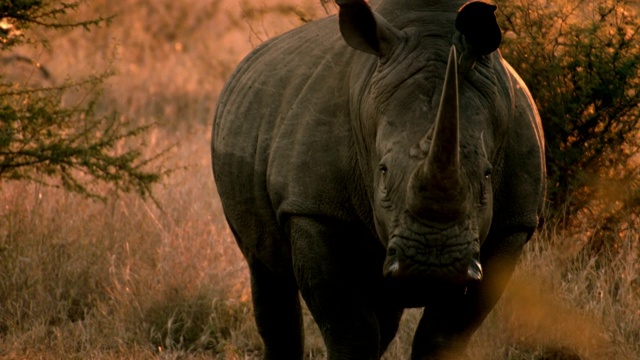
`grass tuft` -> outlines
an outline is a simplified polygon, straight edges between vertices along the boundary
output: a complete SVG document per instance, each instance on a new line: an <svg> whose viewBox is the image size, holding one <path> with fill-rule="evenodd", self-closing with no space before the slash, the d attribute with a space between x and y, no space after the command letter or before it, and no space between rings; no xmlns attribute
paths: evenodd
<svg viewBox="0 0 640 360"><path fill-rule="evenodd" d="M147 308L143 316L143 322L148 325L149 340L152 345L158 349L185 351L189 352L208 351L215 353L223 352L231 340L233 335L239 331L242 326L244 320L251 316L251 308L246 304L230 301L221 301L211 297L212 291L204 291L191 295L175 289L166 289L163 295Z"/></svg>

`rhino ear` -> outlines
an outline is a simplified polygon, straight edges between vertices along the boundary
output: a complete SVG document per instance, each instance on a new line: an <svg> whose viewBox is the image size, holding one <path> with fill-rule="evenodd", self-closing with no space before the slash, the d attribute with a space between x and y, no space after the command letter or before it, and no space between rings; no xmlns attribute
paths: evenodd
<svg viewBox="0 0 640 360"><path fill-rule="evenodd" d="M495 13L497 6L480 1L472 1L462 6L459 11L456 20L456 28L460 33L464 35L467 45L471 47L472 52L477 56L487 55L498 49L502 38L501 30L496 20Z"/></svg>
<svg viewBox="0 0 640 360"><path fill-rule="evenodd" d="M339 14L339 23L341 34L348 45L355 49L382 57L389 55L391 50L400 38L400 31L396 29L380 16L373 12L367 3L362 0L338 0L337 3L340 7Z"/></svg>

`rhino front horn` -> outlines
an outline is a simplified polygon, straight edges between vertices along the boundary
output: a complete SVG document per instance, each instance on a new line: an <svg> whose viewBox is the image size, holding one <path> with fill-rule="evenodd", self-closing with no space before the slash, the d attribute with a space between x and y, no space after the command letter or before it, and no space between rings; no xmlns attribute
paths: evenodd
<svg viewBox="0 0 640 360"><path fill-rule="evenodd" d="M443 89L438 110L433 137L426 162L426 173L437 181L440 176L446 176L452 179L458 179L460 171L459 146L458 82L457 79L457 54L454 46L452 46L450 51Z"/></svg>
<svg viewBox="0 0 640 360"><path fill-rule="evenodd" d="M426 135L421 141L420 145L424 148L426 144L430 143L427 157L417 168L410 180L407 202L408 208L416 215L423 216L427 214L431 217L453 218L464 212L464 198L463 183L461 175L459 140L458 82L456 49L453 45L450 50L442 93L433 132Z"/></svg>

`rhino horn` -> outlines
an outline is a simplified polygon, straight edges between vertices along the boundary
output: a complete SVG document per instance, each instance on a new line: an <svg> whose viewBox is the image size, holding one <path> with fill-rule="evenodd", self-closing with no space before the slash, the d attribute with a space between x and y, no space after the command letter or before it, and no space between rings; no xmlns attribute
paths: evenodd
<svg viewBox="0 0 640 360"><path fill-rule="evenodd" d="M460 161L459 138L459 129L457 57L455 47L452 46L449 55L444 84L434 128L426 134L420 142L420 147L429 149L427 158L420 163L410 179L407 200L407 205L410 211L420 217L428 217L437 221L454 220L465 212L464 202L466 195L464 191Z"/></svg>

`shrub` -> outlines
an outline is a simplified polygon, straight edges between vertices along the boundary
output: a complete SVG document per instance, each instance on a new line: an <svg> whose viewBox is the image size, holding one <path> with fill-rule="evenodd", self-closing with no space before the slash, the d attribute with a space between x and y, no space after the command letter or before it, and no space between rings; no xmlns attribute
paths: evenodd
<svg viewBox="0 0 640 360"><path fill-rule="evenodd" d="M630 219L628 214L640 211L640 164L635 156L639 148L638 126L640 121L640 20L637 4L626 0L566 1L517 0L508 2L498 0L500 20L506 35L502 50L504 57L514 66L530 89L539 109L545 133L548 177L548 216L566 225L575 225L586 220L591 233L616 222Z"/></svg>
<svg viewBox="0 0 640 360"><path fill-rule="evenodd" d="M69 80L59 86L32 80L31 76L24 79L12 79L0 74L0 180L29 180L63 188L92 198L104 198L96 185L107 182L117 192L135 192L144 197L151 194L151 185L160 180L162 172L155 170L147 170L148 165L158 157L144 158L137 148L144 145L138 138L149 129L149 125L134 125L127 119L112 112L102 113L98 111L101 85L112 74L107 71L81 80ZM69 21L66 14L79 8L80 1L69 2L19 0L1 3L0 8L0 54L8 72L26 61L34 66L34 72L40 72L48 78L48 73L35 61L9 53L18 45L35 46L46 45L45 30L71 29L81 27L88 29L106 24L110 19L101 17L77 21ZM125 146L125 140L138 140L136 146Z"/></svg>

